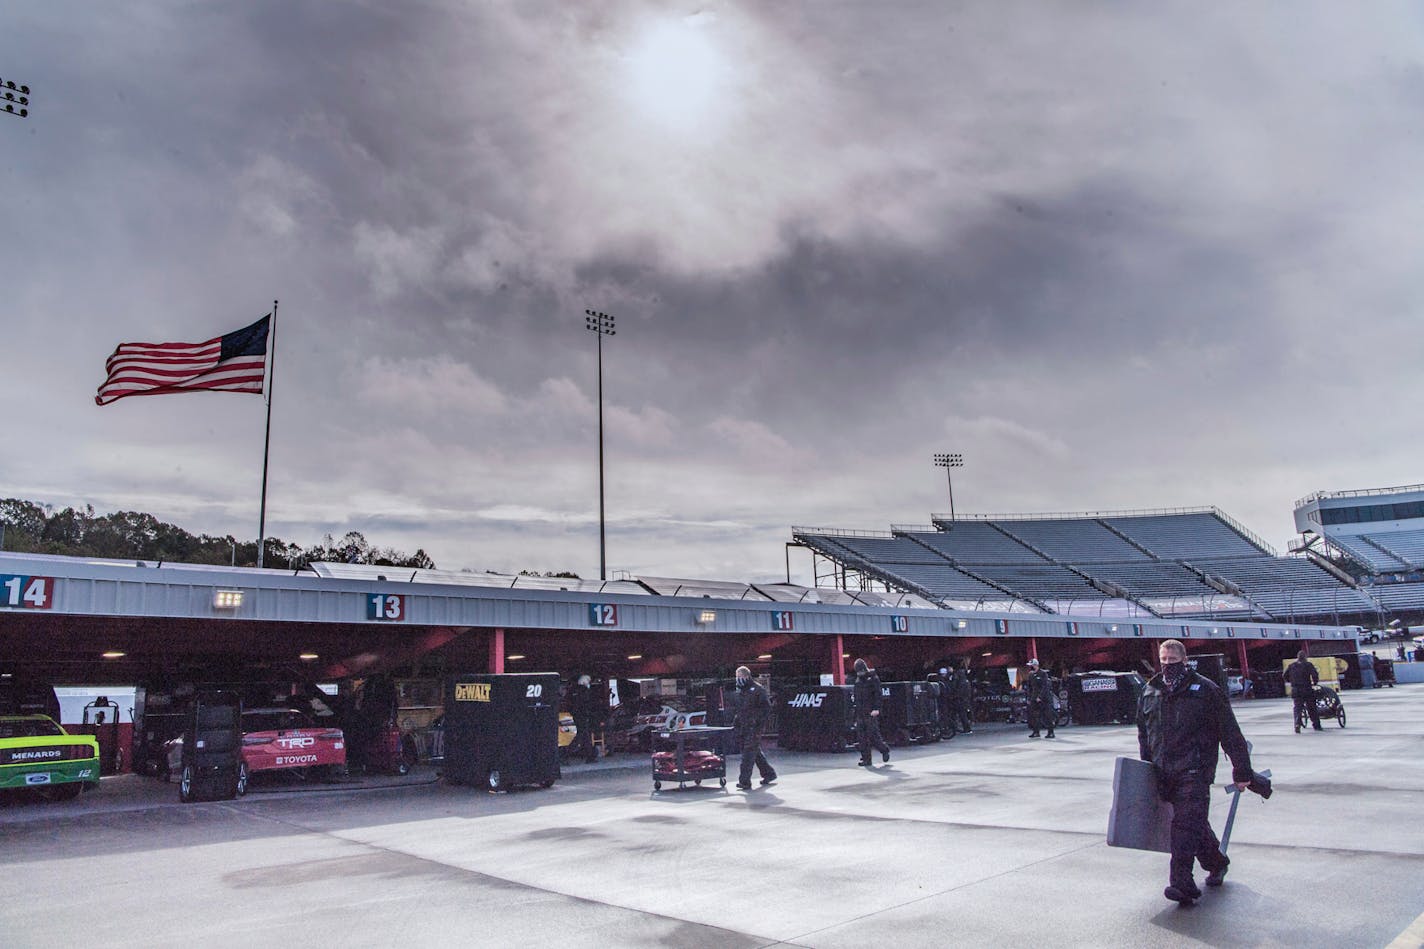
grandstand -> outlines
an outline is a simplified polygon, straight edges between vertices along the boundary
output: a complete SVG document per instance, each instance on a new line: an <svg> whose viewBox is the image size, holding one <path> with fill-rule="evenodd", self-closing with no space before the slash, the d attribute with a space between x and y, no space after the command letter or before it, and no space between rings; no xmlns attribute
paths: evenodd
<svg viewBox="0 0 1424 949"><path fill-rule="evenodd" d="M1078 514L933 516L931 526L893 526L889 533L794 527L793 541L812 550L818 587L827 576L843 589L876 587L911 592L947 607L1117 617L1143 616L1289 622L1323 619L1333 622L1377 623L1383 610L1380 601L1332 562L1309 556L1281 556L1261 539L1215 507L1131 512L1095 512ZM1424 578L1409 594L1424 605ZM1424 522L1420 523L1420 563L1424 565Z"/></svg>
<svg viewBox="0 0 1424 949"><path fill-rule="evenodd" d="M1394 487L1315 493L1296 502L1294 516L1300 538L1291 544L1292 550L1352 577L1361 590L1389 614L1400 614L1401 618L1416 619L1424 614L1424 484Z"/></svg>

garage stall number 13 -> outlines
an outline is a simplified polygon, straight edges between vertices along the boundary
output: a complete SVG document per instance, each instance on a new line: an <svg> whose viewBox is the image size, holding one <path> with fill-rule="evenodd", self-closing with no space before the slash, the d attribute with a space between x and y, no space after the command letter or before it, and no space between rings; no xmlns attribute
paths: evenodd
<svg viewBox="0 0 1424 949"><path fill-rule="evenodd" d="M367 601L367 618L374 620L399 621L405 619L404 602L404 595L394 594L377 594L368 594Z"/></svg>

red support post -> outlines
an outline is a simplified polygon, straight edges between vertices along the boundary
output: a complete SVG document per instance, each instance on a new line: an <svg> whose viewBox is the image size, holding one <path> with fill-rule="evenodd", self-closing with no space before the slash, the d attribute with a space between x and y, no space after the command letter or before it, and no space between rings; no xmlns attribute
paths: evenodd
<svg viewBox="0 0 1424 949"><path fill-rule="evenodd" d="M505 630L501 628L494 628L490 639L489 660L489 668L492 673L501 674L505 672Z"/></svg>
<svg viewBox="0 0 1424 949"><path fill-rule="evenodd" d="M831 650L831 671L834 685L845 685L845 665L843 641L842 633L829 637Z"/></svg>
<svg viewBox="0 0 1424 949"><path fill-rule="evenodd" d="M1028 639L1028 659L1038 659L1037 641L1035 636Z"/></svg>
<svg viewBox="0 0 1424 949"><path fill-rule="evenodd" d="M1239 659L1242 678L1250 679L1250 671L1246 646L1244 641L1238 640Z"/></svg>

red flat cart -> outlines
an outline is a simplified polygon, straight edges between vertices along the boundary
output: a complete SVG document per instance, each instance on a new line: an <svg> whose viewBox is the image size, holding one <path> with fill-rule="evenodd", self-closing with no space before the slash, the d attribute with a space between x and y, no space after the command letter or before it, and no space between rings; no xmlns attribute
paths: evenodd
<svg viewBox="0 0 1424 949"><path fill-rule="evenodd" d="M676 782L680 789L690 782L699 787L704 780L717 779L721 788L726 788L726 758L721 752L723 735L734 731L730 726L694 726L681 729L656 732L653 737L651 765L654 791L660 791L664 782Z"/></svg>

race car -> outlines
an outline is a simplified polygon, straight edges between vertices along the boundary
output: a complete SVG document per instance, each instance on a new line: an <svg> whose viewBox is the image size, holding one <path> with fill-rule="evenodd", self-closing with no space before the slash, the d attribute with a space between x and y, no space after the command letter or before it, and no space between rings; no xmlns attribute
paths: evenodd
<svg viewBox="0 0 1424 949"><path fill-rule="evenodd" d="M346 745L343 731L333 726L315 725L308 714L299 709L284 707L262 707L244 710L241 717L242 732L241 760L244 767L244 776L263 771L310 769L317 773L334 774L344 770L346 763ZM164 743L168 767L163 776L166 781L181 770L182 737Z"/></svg>
<svg viewBox="0 0 1424 949"><path fill-rule="evenodd" d="M37 715L0 716L0 790L35 788L47 796L59 801L74 798L87 787L98 787L100 774L98 739L87 735L70 735L49 716Z"/></svg>
<svg viewBox="0 0 1424 949"><path fill-rule="evenodd" d="M303 768L321 768L330 772L339 771L345 766L346 756L344 734L339 728L315 725L305 712L294 708L271 707L244 710L241 720L243 733L241 756L249 772Z"/></svg>

